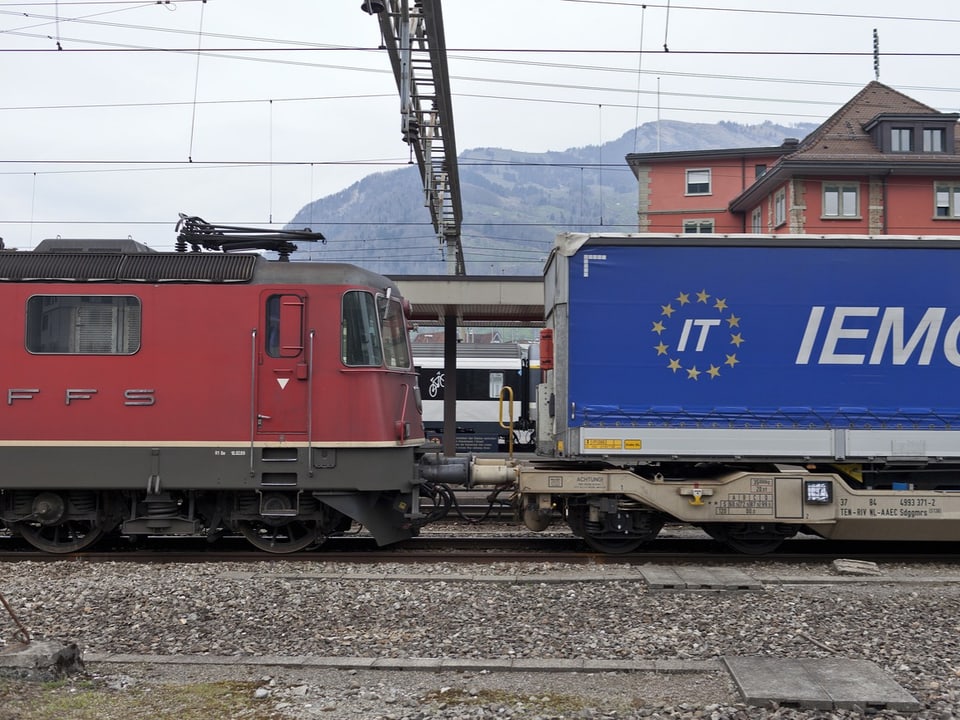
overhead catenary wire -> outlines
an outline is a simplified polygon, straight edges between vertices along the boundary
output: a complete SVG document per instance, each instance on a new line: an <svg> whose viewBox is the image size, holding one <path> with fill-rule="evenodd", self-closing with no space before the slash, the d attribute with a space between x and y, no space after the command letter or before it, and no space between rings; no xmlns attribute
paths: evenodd
<svg viewBox="0 0 960 720"><path fill-rule="evenodd" d="M621 104L615 102L611 102L609 97L588 98L581 100L561 96L560 92L550 92L554 88L563 88L563 83L557 83L552 86L548 85L541 86L547 91L543 94L554 96L545 98L530 97L508 98L509 93L454 93L455 99L472 98L482 99L483 97L509 100L520 103L547 103L600 107L606 106L611 109L621 107L625 108L629 107L638 118L639 110L643 104L640 98L644 96L635 89L631 90L616 88L603 88L602 86L610 83L598 83L591 87L586 83L581 83L583 89L587 92L607 93L614 92L635 92L635 97ZM366 163L373 167L378 166L385 169L396 167L391 163L378 163L363 160L327 162L322 156L323 152L317 154L311 153L314 159L295 162L288 162L278 161L272 145L275 130L271 127L270 135L271 147L267 164L235 161L220 166L231 170L235 168L248 167L252 168L261 167L269 168L271 187L270 195L271 199L269 218L273 221L273 207L272 203L273 193L273 171L283 166L292 167L298 165L309 166L311 177L310 197L313 197L313 172L320 168L346 164L361 165ZM467 57L460 53L454 53L463 57L465 62L470 61L479 63L484 62L511 63L511 67L521 68L527 66L543 66L560 68L564 66L571 67L576 66L577 62L557 63L544 63L528 53L535 52L543 52L543 48L522 48L515 54L522 57L508 58L511 48L489 49L486 54L496 57L479 57L483 50L476 52L477 57ZM112 168L105 164L95 165L73 165L65 171L50 164L35 166L34 171L38 171L42 174L65 172L123 172L160 171L181 172L204 171L213 169L215 165L203 163L200 168L183 169L172 164L154 168L145 168L137 165L132 161L125 165ZM836 109L837 102L826 99L822 102L806 100L802 98L770 97L769 94L762 97L748 98L751 93L742 93L743 103L763 101L767 109L780 98L786 103L790 103L790 107L802 110L798 113L788 113L776 112L777 117L812 118L822 118L829 112L817 112L821 107L830 110ZM645 59L634 50L629 50L637 57L638 65L632 70L612 67L606 68L598 64L590 65L583 64L583 67L591 67L595 70L609 73L636 72L637 84L639 89L641 72L658 73L668 75L670 71L664 71L664 68L651 68L652 63L648 63L650 55ZM703 104L717 104L709 102L712 98L717 101L732 102L737 96L732 93L715 93L711 95L689 93L689 97L696 98L699 102L699 108L687 107L682 107L683 103L678 102L670 104L677 106L674 112L703 112L710 109ZM257 57L237 58L246 62L262 63L289 62L290 56L277 55L283 47L288 47L284 41L278 41L278 50L272 50ZM201 101L195 96L193 110L200 106L212 106L217 103L240 102L271 102L271 125L273 124L272 111L272 104L274 100L281 102L278 98L255 100L250 101L229 97L221 101ZM235 36L244 40L233 41L234 46L247 43L274 42L272 38L259 38L255 35ZM765 80L760 78L741 76L742 80L756 82L805 82L796 78L770 78ZM596 167L603 168L602 172L606 173L613 170L629 172L629 169L622 167L622 159L616 163L597 163ZM717 112L736 113L740 115L750 114L769 117L772 113L768 110L760 112L752 112L748 110L736 110L718 109ZM480 73L475 73L475 77L463 79L461 85L467 82L486 83L494 83L499 79L487 77L479 77ZM372 52L374 48L329 47L330 51L359 52ZM102 3L107 6L111 5L115 8L132 8L138 5L134 3ZM23 160L20 165L5 164L3 168L25 168L32 160ZM206 47L205 51L212 50L209 46L213 41L207 42L208 38L218 37L208 33L202 33ZM831 81L820 83L813 81L809 81L811 85L821 84L825 86L839 86L843 83ZM201 34L190 31L183 31L183 37L197 37ZM153 27L146 25L132 26L145 31L152 31ZM62 6L75 5L79 6L86 4L93 5L101 3L68 3L64 2ZM652 7L663 8L671 3L650 3ZM674 10L688 9L690 6L677 5L674 1L673 6ZM297 61L291 64L301 64L305 66L317 66L321 63L301 63ZM160 32L180 32L173 29L159 28ZM193 145L188 156L190 160L197 160L193 156ZM517 87L538 87L534 85L516 84ZM357 68L364 72L372 72L372 68ZM633 136L637 137L636 127L640 124L635 122ZM694 73L689 76L702 77L706 74ZM505 79L515 82L519 79L515 76ZM40 7L42 3L28 3ZM942 89L951 92L960 91L960 89L952 90ZM579 168L585 167L582 163L575 166ZM683 94L676 94L678 98L686 96ZM808 115L801 112L810 109ZM292 102L300 101L299 97L292 100ZM144 3L140 3L139 7L145 7ZM211 48L216 52L221 48ZM531 162L527 165L534 165L538 163ZM663 110L672 110L668 106ZM609 63L614 65L616 60ZM183 45L190 45L187 41ZM803 104L796 102L803 100ZM602 131L601 133L601 147L602 145ZM582 172L582 168L575 172ZM174 41L173 45L180 44ZM103 106L110 107L109 103ZM847 85L855 85L853 82ZM50 2L45 5L50 6ZM665 93L665 97L670 95ZM45 183L40 184L45 187Z"/></svg>

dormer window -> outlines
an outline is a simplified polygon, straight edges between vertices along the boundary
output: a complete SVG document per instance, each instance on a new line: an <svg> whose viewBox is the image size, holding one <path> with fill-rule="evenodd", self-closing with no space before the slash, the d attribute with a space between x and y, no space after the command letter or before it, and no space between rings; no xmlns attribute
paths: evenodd
<svg viewBox="0 0 960 720"><path fill-rule="evenodd" d="M913 133L911 128L895 127L891 129L891 152L911 152L913 149Z"/></svg>
<svg viewBox="0 0 960 720"><path fill-rule="evenodd" d="M928 153L941 153L945 151L945 130L942 128L924 128L922 132L923 134L923 152Z"/></svg>
<svg viewBox="0 0 960 720"><path fill-rule="evenodd" d="M876 146L882 153L953 154L954 148L958 113L881 113L868 122L863 127L871 136Z"/></svg>

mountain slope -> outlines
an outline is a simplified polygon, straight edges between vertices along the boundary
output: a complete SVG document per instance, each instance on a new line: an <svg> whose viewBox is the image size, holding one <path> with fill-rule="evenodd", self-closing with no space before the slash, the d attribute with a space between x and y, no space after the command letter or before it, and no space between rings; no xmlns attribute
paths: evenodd
<svg viewBox="0 0 960 720"><path fill-rule="evenodd" d="M526 153L496 148L482 148L463 151L458 158L463 211L462 238L468 275L511 274L538 275L558 231L631 232L636 230L637 181L625 163L627 153L745 147L770 147L780 145L786 137L801 137L815 129L815 125L782 126L771 123L744 125L733 123L703 124L667 121L645 124L609 143L544 153ZM424 202L418 170L414 166L371 175L340 192L312 201L298 212L288 227L309 227L323 231L329 242L317 248L301 248L298 258L350 262L387 274L443 274L448 272Z"/></svg>

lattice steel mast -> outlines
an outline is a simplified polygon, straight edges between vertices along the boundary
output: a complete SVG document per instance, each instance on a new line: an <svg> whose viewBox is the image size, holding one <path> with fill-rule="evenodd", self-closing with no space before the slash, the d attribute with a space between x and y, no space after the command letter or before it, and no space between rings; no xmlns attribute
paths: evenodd
<svg viewBox="0 0 960 720"><path fill-rule="evenodd" d="M425 195L425 202L440 243L445 249L449 274L466 275L461 239L462 209L448 70L440 0L363 0L362 9L378 16L382 36L391 61L401 100L401 131L403 140L408 143L417 159Z"/></svg>

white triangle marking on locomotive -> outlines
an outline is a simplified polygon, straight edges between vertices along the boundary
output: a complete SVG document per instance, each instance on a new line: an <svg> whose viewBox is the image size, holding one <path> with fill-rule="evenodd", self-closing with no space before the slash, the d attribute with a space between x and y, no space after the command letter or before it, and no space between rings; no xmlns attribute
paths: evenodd
<svg viewBox="0 0 960 720"><path fill-rule="evenodd" d="M281 389L285 389L286 386L289 381L289 378L277 378L277 381L281 388Z"/></svg>

